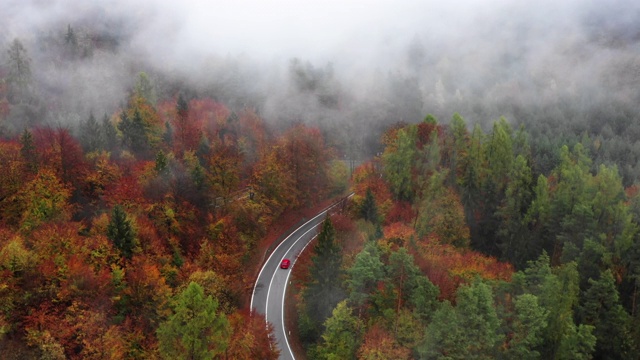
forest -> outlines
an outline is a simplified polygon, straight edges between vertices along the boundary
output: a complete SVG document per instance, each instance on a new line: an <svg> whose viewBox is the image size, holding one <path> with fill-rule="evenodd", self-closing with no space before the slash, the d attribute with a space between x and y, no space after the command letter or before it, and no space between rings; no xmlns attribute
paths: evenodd
<svg viewBox="0 0 640 360"><path fill-rule="evenodd" d="M295 261L286 312L296 359L640 359L640 316L637 301L640 279L640 104L637 50L640 42L639 16L609 18L626 5L618 1L603 13L586 6L575 28L549 26L550 33L570 35L544 38L542 47L532 36L539 25L521 20L504 21L503 46L490 47L491 56L418 34L387 52L380 68L364 69L294 56L279 63L257 62L249 56L211 55L203 62L178 60L177 53L196 58L190 43L163 53L150 38L139 38L159 22L152 12L122 13L104 6L80 8L78 18L60 17L18 36L15 31L0 32L0 355L3 359L279 359L280 350L264 317L250 310L251 291L267 251L297 222L339 198L354 193L345 211L326 218L316 239ZM482 25L475 40L480 44L494 41L490 25ZM19 5L8 9L19 20Z"/></svg>

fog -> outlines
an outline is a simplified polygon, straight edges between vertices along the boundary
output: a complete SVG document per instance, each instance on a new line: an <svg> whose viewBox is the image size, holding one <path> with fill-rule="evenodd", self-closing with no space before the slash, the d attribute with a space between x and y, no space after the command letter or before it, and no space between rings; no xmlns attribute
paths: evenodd
<svg viewBox="0 0 640 360"><path fill-rule="evenodd" d="M62 122L85 117L89 111L111 113L121 105L139 72L149 72L161 97L174 96L177 91L191 91L194 96L212 96L234 108L253 107L272 123L307 122L331 129L344 128L364 138L361 131L400 121L415 122L432 112L446 122L453 112L460 112L471 122L487 122L502 114L512 121L528 109L549 108L567 102L586 111L597 104L627 104L635 109L640 101L640 3L636 1L556 0L529 1L507 0L428 1L410 0L380 1L204 0L170 1L1 0L0 44L5 48L16 37L28 48L37 87L57 99L49 118ZM69 25L87 41L98 45L89 56L69 61L54 56L50 43L62 42Z"/></svg>

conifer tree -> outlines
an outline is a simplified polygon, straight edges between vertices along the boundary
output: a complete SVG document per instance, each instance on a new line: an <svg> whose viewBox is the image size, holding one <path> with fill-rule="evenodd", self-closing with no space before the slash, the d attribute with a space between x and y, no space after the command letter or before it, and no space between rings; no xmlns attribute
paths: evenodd
<svg viewBox="0 0 640 360"><path fill-rule="evenodd" d="M107 227L107 236L121 252L122 256L128 259L132 257L135 248L137 244L135 229L128 218L126 213L121 205L116 205L113 209L111 219Z"/></svg>
<svg viewBox="0 0 640 360"><path fill-rule="evenodd" d="M361 206L360 213L364 220L376 224L379 220L377 207L374 196L372 191L368 188L366 192L365 198Z"/></svg>
<svg viewBox="0 0 640 360"><path fill-rule="evenodd" d="M34 141L33 136L29 130L25 129L20 137L20 141L21 145L20 154L23 160L26 165L26 170L33 174L37 173L38 167L37 154Z"/></svg>
<svg viewBox="0 0 640 360"><path fill-rule="evenodd" d="M314 248L314 254L310 268L311 282L306 289L304 293L304 298L306 306L306 313L311 321L311 326L317 330L314 335L310 334L311 338L317 337L321 332L320 329L325 320L330 316L333 309L344 297L344 292L341 286L342 276L341 266L342 264L342 257L341 250L336 242L335 235L335 230L329 217L327 217L322 225L322 229L318 236L317 242Z"/></svg>

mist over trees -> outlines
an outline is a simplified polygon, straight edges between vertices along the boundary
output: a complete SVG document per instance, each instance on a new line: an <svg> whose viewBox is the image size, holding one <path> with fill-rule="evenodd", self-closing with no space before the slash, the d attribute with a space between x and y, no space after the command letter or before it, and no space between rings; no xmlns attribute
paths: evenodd
<svg viewBox="0 0 640 360"><path fill-rule="evenodd" d="M204 8L201 2L114 1L104 5L72 0L5 1L0 34L0 353L19 358L168 358L277 359L279 354L272 327L246 305L257 264L282 221L351 191L355 193L346 212L326 219L315 244L296 262L291 298L295 338L311 359L354 358L432 359L451 358L637 359L640 355L638 288L640 276L640 100L639 85L640 6L630 1L541 1L535 5L505 1L405 1L372 6L367 0L302 8L298 1L252 2L240 7L230 2Z"/></svg>
<svg viewBox="0 0 640 360"><path fill-rule="evenodd" d="M59 124L76 127L92 110L97 117L116 111L130 92L152 91L149 102L182 92L184 97L212 97L237 111L252 107L269 123L279 126L300 122L320 126L328 141L348 157L366 158L380 151L377 134L395 122L418 122L428 113L447 120L456 112L488 131L490 120L503 116L515 127L525 123L533 139L531 146L546 157L535 165L547 172L558 162L557 145L569 142L571 147L584 133L597 140L595 163L627 162L619 168L628 186L639 172L632 160L638 156L635 136L638 132L637 58L638 36L637 6L624 1L613 1L604 12L597 2L568 1L548 12L552 5L546 1L534 9L518 4L489 3L480 13L474 13L479 4L438 5L425 1L423 16L399 3L388 16L405 16L407 32L380 48L381 39L374 36L364 39L351 32L344 33L343 45L331 47L323 42L300 44L274 55L259 44L244 49L217 36L208 51L199 34L192 26L204 26L196 16L191 23L179 23L198 8L158 6L144 20L122 4L83 6L74 14L47 10L76 4L60 0L42 8L34 3L9 4L10 30L0 42L4 49L2 66L6 87L0 94L5 104L0 126L5 137L20 131L28 124ZM155 37L167 33L173 25L173 37L182 37L172 48ZM459 25L454 29L442 23L455 13ZM158 16L171 12L178 20L173 24ZM44 14L38 21L24 19L28 12ZM142 14L154 5L144 2L137 5ZM329 15L316 8L319 21ZM418 28L421 19L431 26ZM380 29L390 31L385 21ZM266 29L266 34L284 29Z"/></svg>

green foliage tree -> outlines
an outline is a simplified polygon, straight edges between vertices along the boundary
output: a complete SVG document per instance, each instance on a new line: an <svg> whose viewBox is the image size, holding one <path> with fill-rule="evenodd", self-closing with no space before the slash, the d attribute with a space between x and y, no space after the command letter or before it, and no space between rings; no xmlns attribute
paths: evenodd
<svg viewBox="0 0 640 360"><path fill-rule="evenodd" d="M493 301L493 294L490 286L479 281L469 285L458 288L456 300L457 304L454 309L447 301L436 311L431 322L425 330L425 340L418 350L421 359L495 359L498 353L498 347L504 338L500 332L500 322Z"/></svg>
<svg viewBox="0 0 640 360"><path fill-rule="evenodd" d="M368 242L362 251L356 255L354 263L347 271L348 279L346 280L350 303L356 307L360 307L366 302L369 295L375 288L378 282L382 280L384 276L383 264L380 258L380 251L376 242Z"/></svg>
<svg viewBox="0 0 640 360"><path fill-rule="evenodd" d="M137 245L136 233L134 228L124 209L120 204L113 207L111 219L107 227L107 236L121 252L122 256L128 259L131 259Z"/></svg>
<svg viewBox="0 0 640 360"><path fill-rule="evenodd" d="M540 354L537 348L542 344L543 340L542 334L547 325L547 320L548 312L538 303L538 299L535 295L529 294L524 294L517 297L515 301L515 318L512 325L513 335L510 339L508 347L505 353L506 357L512 359L540 359Z"/></svg>
<svg viewBox="0 0 640 360"><path fill-rule="evenodd" d="M455 113L452 118L450 126L451 132L451 136L453 141L451 153L450 167L451 171L449 173L452 186L462 185L461 177L464 172L464 168L465 162L468 156L469 148L469 132L464 118L460 114Z"/></svg>
<svg viewBox="0 0 640 360"><path fill-rule="evenodd" d="M541 249L530 236L530 232L525 221L525 217L527 213L533 197L532 188L532 179L531 170L525 159L522 155L518 155L515 159L509 175L509 181L505 191L505 197L496 214L501 221L501 225L497 232L503 258L513 264L518 269L524 268L526 262L532 260L540 253Z"/></svg>
<svg viewBox="0 0 640 360"><path fill-rule="evenodd" d="M593 358L593 354L596 343L596 338L593 334L594 330L593 326L581 324L577 326L571 323L559 346L555 359L589 360Z"/></svg>
<svg viewBox="0 0 640 360"><path fill-rule="evenodd" d="M385 177L389 183L392 191L398 200L411 200L413 195L412 177L411 170L416 154L416 127L407 127L409 128L399 130L393 146L386 149L382 157Z"/></svg>
<svg viewBox="0 0 640 360"><path fill-rule="evenodd" d="M586 292L584 296L584 302L581 313L584 324L595 326L594 334L597 340L596 342L595 357L601 359L637 359L640 355L633 347L629 328L630 318L620 303L618 292L615 286L614 278L611 270L605 270L596 281L594 278L589 280L590 287Z"/></svg>
<svg viewBox="0 0 640 360"><path fill-rule="evenodd" d="M528 267L523 271L514 274L512 281L513 294L530 294L537 297L540 307L547 312L546 321L546 326L541 333L542 344L536 348L544 359L574 359L591 358L596 339L593 333L593 326L573 323L578 306L580 289L579 284L579 275L575 261L565 264L558 268L551 269L549 256L544 252L537 260L529 262Z"/></svg>
<svg viewBox="0 0 640 360"><path fill-rule="evenodd" d="M325 321L325 330L322 336L322 342L316 350L316 358L319 359L333 360L350 359L355 357L355 354L360 344L363 331L363 323L357 317L352 314L352 309L349 308L346 301L340 301L332 312L332 315Z"/></svg>
<svg viewBox="0 0 640 360"><path fill-rule="evenodd" d="M205 297L203 288L195 282L191 282L186 289L176 296L172 314L165 322L161 323L157 330L159 348L161 356L166 359L212 359L222 354L228 345L229 333L229 324L224 314L218 313L218 302L210 296Z"/></svg>

